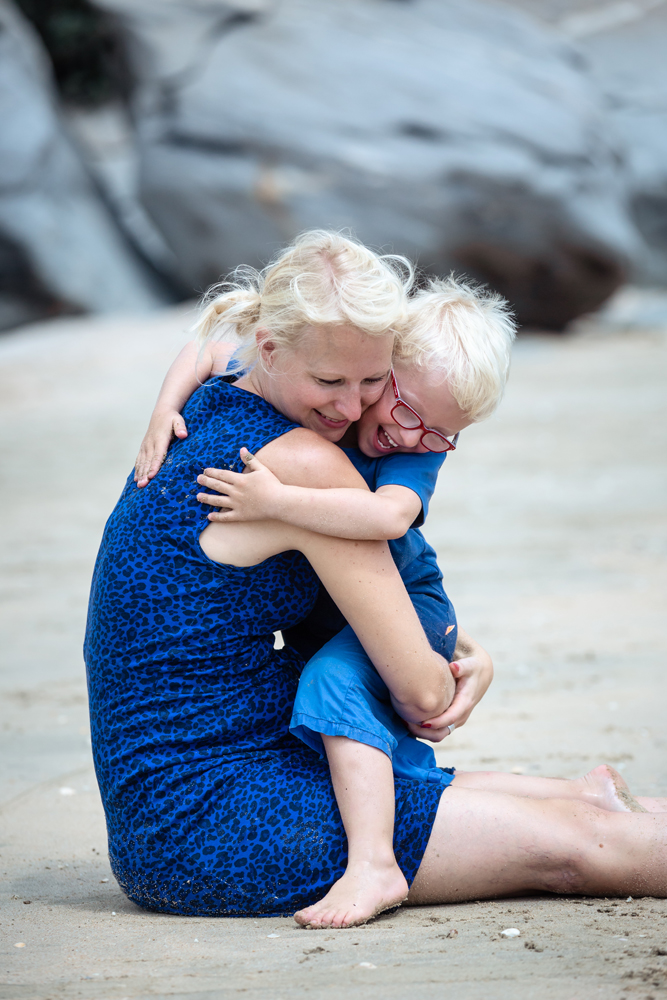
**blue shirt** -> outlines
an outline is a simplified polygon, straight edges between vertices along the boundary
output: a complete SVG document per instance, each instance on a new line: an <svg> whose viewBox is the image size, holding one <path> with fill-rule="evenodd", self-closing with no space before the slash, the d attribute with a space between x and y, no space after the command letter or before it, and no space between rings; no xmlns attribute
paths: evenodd
<svg viewBox="0 0 667 1000"><path fill-rule="evenodd" d="M414 491L421 500L422 510L411 528L401 538L389 540L390 550L408 592L412 597L421 594L434 598L435 606L441 606L443 618L450 621L451 607L442 587L442 576L434 549L428 544L419 529L428 512L429 504L435 488L438 473L448 453L405 454L397 453L371 459L355 448L344 448L345 453L373 492L383 485L401 485ZM323 586L320 590L314 609L302 623L288 630L283 630L285 642L298 649L307 660L327 641L340 631L347 622Z"/></svg>
<svg viewBox="0 0 667 1000"><path fill-rule="evenodd" d="M447 453L404 454L396 453L377 458L369 458L356 448L345 448L345 453L373 492L386 485L399 485L411 489L419 497L422 507L420 514L406 534L400 538L389 540L389 548L409 594L428 593L435 597L440 597L442 576L434 549L427 543L419 528L427 516L430 501L436 486L438 474L446 458Z"/></svg>

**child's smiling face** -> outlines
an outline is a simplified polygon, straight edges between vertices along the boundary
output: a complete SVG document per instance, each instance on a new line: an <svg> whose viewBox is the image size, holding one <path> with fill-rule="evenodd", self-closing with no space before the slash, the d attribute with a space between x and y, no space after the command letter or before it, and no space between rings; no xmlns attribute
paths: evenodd
<svg viewBox="0 0 667 1000"><path fill-rule="evenodd" d="M415 367L396 367L395 372L397 385L401 398L417 412L426 426L449 438L470 425L473 421L465 415L453 398L446 382L430 379L428 374ZM366 456L375 458L396 452L407 453L425 453L429 450L421 444L422 428L404 429L392 417L391 412L396 400L390 381L380 398L363 413L357 423L358 447Z"/></svg>

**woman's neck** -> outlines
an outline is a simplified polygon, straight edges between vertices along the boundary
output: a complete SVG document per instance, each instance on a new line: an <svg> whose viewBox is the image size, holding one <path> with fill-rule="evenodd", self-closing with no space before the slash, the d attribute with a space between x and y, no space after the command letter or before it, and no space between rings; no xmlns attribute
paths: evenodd
<svg viewBox="0 0 667 1000"><path fill-rule="evenodd" d="M259 380L255 377L255 370L253 370L244 375L234 383L235 386L265 398L265 394L260 385L256 384Z"/></svg>

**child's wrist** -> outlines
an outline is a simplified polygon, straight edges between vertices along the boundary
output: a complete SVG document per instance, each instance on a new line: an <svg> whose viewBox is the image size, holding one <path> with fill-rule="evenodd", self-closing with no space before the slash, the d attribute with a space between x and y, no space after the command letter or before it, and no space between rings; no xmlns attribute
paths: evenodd
<svg viewBox="0 0 667 1000"><path fill-rule="evenodd" d="M159 403L158 401L153 411L153 417L162 419L171 417L179 414L179 411L175 405L171 403Z"/></svg>
<svg viewBox="0 0 667 1000"><path fill-rule="evenodd" d="M289 508L289 488L283 484L277 484L269 497L266 506L266 514L269 519L281 521L285 519L285 515Z"/></svg>

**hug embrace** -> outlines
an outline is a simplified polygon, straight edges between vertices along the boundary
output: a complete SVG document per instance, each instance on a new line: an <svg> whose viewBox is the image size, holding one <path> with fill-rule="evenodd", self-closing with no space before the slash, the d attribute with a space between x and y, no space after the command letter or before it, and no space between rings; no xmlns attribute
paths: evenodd
<svg viewBox="0 0 667 1000"><path fill-rule="evenodd" d="M459 434L498 406L507 379L514 324L502 298L452 278L413 285L413 268L403 257L381 256L337 232L307 231L260 273L246 269L208 295L196 333L168 372L135 467L105 528L93 578L85 646L94 760L106 815L112 870L127 897L148 910L187 915L231 916L292 915L302 927L344 927L362 923L390 907L498 897L531 890L598 895L667 895L667 800L635 798L615 770L603 765L576 781L439 768L431 747L465 722L492 680L491 657L458 625L432 549L420 532L442 463L462 444Z"/></svg>

